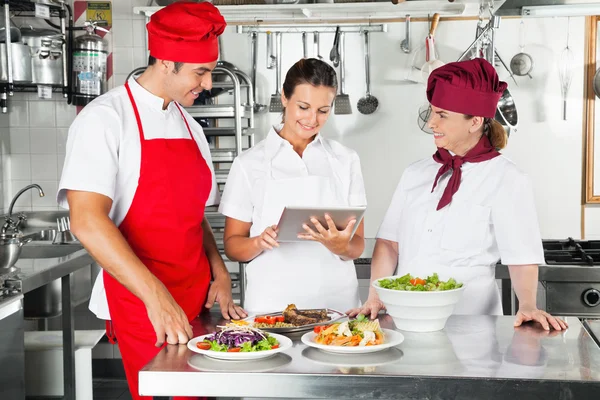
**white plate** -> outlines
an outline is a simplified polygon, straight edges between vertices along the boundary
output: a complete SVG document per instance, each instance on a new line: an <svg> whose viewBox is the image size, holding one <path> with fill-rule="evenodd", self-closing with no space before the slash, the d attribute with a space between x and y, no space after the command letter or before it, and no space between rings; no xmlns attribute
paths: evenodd
<svg viewBox="0 0 600 400"><path fill-rule="evenodd" d="M396 346L403 342L404 337L401 333L394 330L386 329L382 329L385 336L385 342L384 344L369 346L339 346L325 345L316 343L314 339L318 335L313 332L308 332L301 337L302 342L308 346L313 347L328 352L338 354L360 354L377 352L383 350Z"/></svg>
<svg viewBox="0 0 600 400"><path fill-rule="evenodd" d="M194 352L216 359L223 360L240 361L253 360L271 357L276 354L290 349L293 345L292 340L279 334L269 333L269 335L274 337L279 343L280 347L276 349L252 352L221 352L209 350L202 350L197 347L197 343L202 341L207 337L213 335L211 334L204 335L194 338L188 342L187 347Z"/></svg>

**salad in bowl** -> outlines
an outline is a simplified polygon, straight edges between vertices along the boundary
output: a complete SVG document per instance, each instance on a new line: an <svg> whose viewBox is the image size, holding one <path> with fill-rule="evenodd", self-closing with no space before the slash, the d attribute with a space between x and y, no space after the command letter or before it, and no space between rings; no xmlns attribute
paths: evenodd
<svg viewBox="0 0 600 400"><path fill-rule="evenodd" d="M450 277L441 278L436 273L426 277L416 277L409 274L401 276L393 276L377 279L373 284L381 301L387 309L387 313L392 317L397 328L401 330L420 332L429 332L443 329L447 321L460 299L465 288L463 284Z"/></svg>

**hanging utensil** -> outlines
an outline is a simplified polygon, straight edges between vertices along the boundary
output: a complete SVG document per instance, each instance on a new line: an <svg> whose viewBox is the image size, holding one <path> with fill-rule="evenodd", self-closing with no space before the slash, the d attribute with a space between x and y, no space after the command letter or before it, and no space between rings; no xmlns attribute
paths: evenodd
<svg viewBox="0 0 600 400"><path fill-rule="evenodd" d="M400 46L402 51L407 54L411 52L410 33L410 23L411 19L410 15L406 15L405 24L406 33L405 34L405 39L402 41Z"/></svg>
<svg viewBox="0 0 600 400"><path fill-rule="evenodd" d="M308 49L307 38L307 34L306 32L302 32L302 36L303 52L303 57L304 59L308 58Z"/></svg>
<svg viewBox="0 0 600 400"><path fill-rule="evenodd" d="M273 36L272 32L268 31L266 32L267 44L267 53L266 68L269 69L273 69L276 65L276 58L273 54L274 49L273 42Z"/></svg>
<svg viewBox="0 0 600 400"><path fill-rule="evenodd" d="M357 108L359 112L366 115L374 113L378 109L379 103L378 99L375 96L371 95L370 88L370 65L369 56L370 52L369 39L369 32L364 30L364 42L365 72L366 88L366 92L365 96L360 99L357 104Z"/></svg>
<svg viewBox="0 0 600 400"><path fill-rule="evenodd" d="M340 38L340 28L341 27L337 26L335 33L333 46L330 52L330 60L333 64L334 67L338 67L340 58L339 42Z"/></svg>
<svg viewBox="0 0 600 400"><path fill-rule="evenodd" d="M430 118L432 110L429 102L428 101L418 108L417 122L419 127L424 133L433 134L433 130L429 127L428 122Z"/></svg>
<svg viewBox="0 0 600 400"><path fill-rule="evenodd" d="M280 113L283 111L283 107L281 99L281 75L282 41L282 33L277 31L276 36L276 46L275 50L276 68L276 89L275 93L271 95L271 98L269 108L269 112L274 113Z"/></svg>
<svg viewBox="0 0 600 400"><path fill-rule="evenodd" d="M251 37L252 46L251 47L252 69L252 76L251 74L254 103L254 113L260 113L266 110L266 105L259 104L257 100L257 88L256 81L258 65L258 32L252 32Z"/></svg>
<svg viewBox="0 0 600 400"><path fill-rule="evenodd" d="M520 52L513 57L510 62L510 69L513 74L519 76L529 76L532 80L531 72L533 68L533 59L529 54L524 51L524 23L525 22L521 21L520 26L520 37L519 42Z"/></svg>
<svg viewBox="0 0 600 400"><path fill-rule="evenodd" d="M339 35L339 43L340 51L339 55L340 79L340 90L339 94L335 97L334 113L338 115L348 114L352 114L352 110L350 100L348 94L345 94L345 50L345 35L343 31Z"/></svg>
<svg viewBox="0 0 600 400"><path fill-rule="evenodd" d="M313 34L313 47L314 57L320 59L318 60L323 60L323 58L320 54L320 42L319 33L320 32L316 31Z"/></svg>
<svg viewBox="0 0 600 400"><path fill-rule="evenodd" d="M559 73L561 85L561 91L563 102L563 120L567 120L566 114L567 112L567 98L568 92L570 88L572 79L572 73L574 61L574 56L569 46L569 25L570 19L569 17L567 27L567 41L565 49L561 53L559 64Z"/></svg>
<svg viewBox="0 0 600 400"><path fill-rule="evenodd" d="M432 22L428 36L426 38L426 62L421 69L423 81L427 83L429 76L432 71L444 65L442 61L438 60L436 56L434 35L439 22L440 17L438 13L435 13Z"/></svg>

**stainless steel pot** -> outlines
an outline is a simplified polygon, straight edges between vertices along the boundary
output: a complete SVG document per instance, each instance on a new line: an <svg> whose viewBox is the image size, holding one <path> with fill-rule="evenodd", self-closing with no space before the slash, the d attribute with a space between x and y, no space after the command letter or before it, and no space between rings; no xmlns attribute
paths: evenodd
<svg viewBox="0 0 600 400"><path fill-rule="evenodd" d="M14 265L17 261L20 255L22 246L27 243L31 241L31 238L23 239L22 234L10 234L0 234L0 271L5 270L10 270Z"/></svg>
<svg viewBox="0 0 600 400"><path fill-rule="evenodd" d="M495 119L503 125L507 131L507 134L517 128L518 122L518 116L516 106L513 98L508 89L505 89L498 103L497 110L496 109Z"/></svg>
<svg viewBox="0 0 600 400"><path fill-rule="evenodd" d="M22 83L30 83L33 81L32 70L32 61L29 46L23 44L18 42L11 43L11 50L13 82ZM8 82L8 68L6 47L4 43L0 47L0 82Z"/></svg>
<svg viewBox="0 0 600 400"><path fill-rule="evenodd" d="M32 81L34 84L51 85L63 85L63 59L62 48L63 38L61 33L57 31L45 29L25 28L21 28L22 42L30 47L32 66Z"/></svg>

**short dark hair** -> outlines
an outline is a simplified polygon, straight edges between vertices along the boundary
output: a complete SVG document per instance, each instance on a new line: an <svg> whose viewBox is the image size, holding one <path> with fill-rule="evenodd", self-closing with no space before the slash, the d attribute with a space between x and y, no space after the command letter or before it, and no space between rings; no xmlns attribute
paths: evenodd
<svg viewBox="0 0 600 400"><path fill-rule="evenodd" d="M314 58L304 58L296 62L288 71L283 86L283 94L287 99L291 98L297 86L303 84L309 84L316 87L323 86L337 90L337 77L335 69L324 61ZM285 116L285 107L282 114Z"/></svg>
<svg viewBox="0 0 600 400"><path fill-rule="evenodd" d="M184 63L182 62L175 62L174 65L174 71L176 74L180 70ZM152 66L152 65L156 64L157 60L156 58L151 55L150 55L148 59L148 66Z"/></svg>

